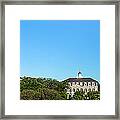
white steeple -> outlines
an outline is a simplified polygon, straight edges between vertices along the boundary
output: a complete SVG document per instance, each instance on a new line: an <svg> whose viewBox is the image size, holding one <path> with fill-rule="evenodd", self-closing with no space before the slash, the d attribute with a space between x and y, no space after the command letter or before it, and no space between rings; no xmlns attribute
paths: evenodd
<svg viewBox="0 0 120 120"><path fill-rule="evenodd" d="M83 78L82 74L79 70L77 78L78 77L79 78Z"/></svg>

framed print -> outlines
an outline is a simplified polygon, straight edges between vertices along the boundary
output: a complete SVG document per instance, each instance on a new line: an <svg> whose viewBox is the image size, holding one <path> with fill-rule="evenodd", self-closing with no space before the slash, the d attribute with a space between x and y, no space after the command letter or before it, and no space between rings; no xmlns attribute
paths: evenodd
<svg viewBox="0 0 120 120"><path fill-rule="evenodd" d="M119 46L119 1L109 1L105 0L101 1L83 1L79 0L80 1L8 1L2 1L1 4L1 66L1 118L4 119L115 119L119 119Z"/></svg>

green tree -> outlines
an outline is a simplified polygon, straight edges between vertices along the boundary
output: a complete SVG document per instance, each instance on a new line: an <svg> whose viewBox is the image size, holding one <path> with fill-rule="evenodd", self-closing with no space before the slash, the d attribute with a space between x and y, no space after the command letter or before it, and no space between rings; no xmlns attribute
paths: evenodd
<svg viewBox="0 0 120 120"><path fill-rule="evenodd" d="M21 99L32 100L56 100L59 99L57 100L61 99L63 100L67 99L67 95L66 90L68 86L68 82L66 81L64 81L60 82L54 79L48 78L36 78L26 77L27 76L19 78L21 79L20 84L20 93L21 91L20 95Z"/></svg>
<svg viewBox="0 0 120 120"><path fill-rule="evenodd" d="M89 100L100 100L100 92L98 91L91 91L87 93L87 96Z"/></svg>
<svg viewBox="0 0 120 120"><path fill-rule="evenodd" d="M26 100L30 100L34 99L34 94L35 94L33 90L23 90L20 94L20 99Z"/></svg>
<svg viewBox="0 0 120 120"><path fill-rule="evenodd" d="M25 77L20 77L21 81L20 79L20 99L27 100L66 100L67 98L67 92L66 90L70 87L67 80L65 80L61 82L54 79L48 78L34 78L23 76ZM70 100L99 100L100 98L100 92L95 91L91 91L87 93L85 93L82 91L76 91L73 96L74 97L69 97Z"/></svg>
<svg viewBox="0 0 120 120"><path fill-rule="evenodd" d="M85 98L84 94L85 96L84 92L80 91L76 91L73 96L73 99L78 100L84 100Z"/></svg>

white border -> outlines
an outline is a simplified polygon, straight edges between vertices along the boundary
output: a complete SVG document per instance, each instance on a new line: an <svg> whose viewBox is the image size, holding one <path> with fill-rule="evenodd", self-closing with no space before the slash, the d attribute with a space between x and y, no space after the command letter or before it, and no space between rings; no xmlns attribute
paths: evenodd
<svg viewBox="0 0 120 120"><path fill-rule="evenodd" d="M5 115L115 115L115 5L60 5L28 5L30 6L24 5L5 5ZM20 20L100 20L100 74L101 96L101 101L74 101L48 101L50 100L42 101L25 101L19 100L19 81L20 83L19 77L20 65L19 67L20 59Z"/></svg>

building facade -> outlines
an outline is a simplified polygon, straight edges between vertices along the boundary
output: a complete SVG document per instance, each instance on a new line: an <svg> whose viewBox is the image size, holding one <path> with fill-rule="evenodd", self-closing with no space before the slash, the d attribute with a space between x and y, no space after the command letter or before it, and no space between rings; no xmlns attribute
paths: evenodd
<svg viewBox="0 0 120 120"><path fill-rule="evenodd" d="M92 91L100 91L100 86L99 82L91 78L84 78L80 75L78 75L78 78L71 78L67 79L69 86L69 87L67 90L68 99L71 95L72 98L74 94L76 91L86 92L85 93ZM81 72L78 73L81 74Z"/></svg>

